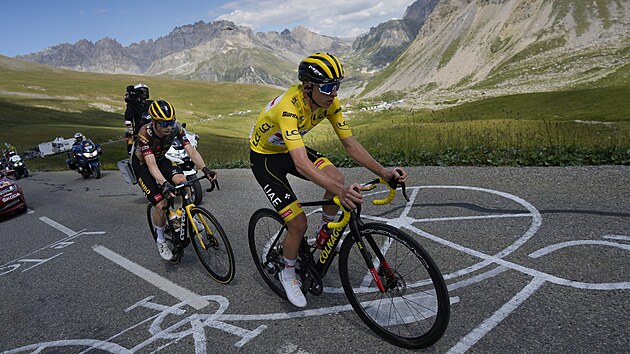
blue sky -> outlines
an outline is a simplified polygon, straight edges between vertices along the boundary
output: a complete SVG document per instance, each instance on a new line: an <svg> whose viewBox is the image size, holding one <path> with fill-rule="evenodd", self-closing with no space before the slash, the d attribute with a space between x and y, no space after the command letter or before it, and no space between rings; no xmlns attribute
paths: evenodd
<svg viewBox="0 0 630 354"><path fill-rule="evenodd" d="M124 46L143 40L156 39L169 33L176 27L201 21L210 22L219 19L231 20L237 24L250 27L255 31L281 31L286 28L291 29L300 24L317 33L338 37L354 37L385 21L403 16L405 10L415 0L330 0L326 2L319 0L310 2L303 0L237 0L233 1L201 0L197 1L185 0L153 0L143 1L125 0L33 0L29 1L5 0L0 7L3 11L3 18L0 22L0 54L11 57L34 52L62 43L74 43L83 38L93 42L106 37L115 39Z"/></svg>

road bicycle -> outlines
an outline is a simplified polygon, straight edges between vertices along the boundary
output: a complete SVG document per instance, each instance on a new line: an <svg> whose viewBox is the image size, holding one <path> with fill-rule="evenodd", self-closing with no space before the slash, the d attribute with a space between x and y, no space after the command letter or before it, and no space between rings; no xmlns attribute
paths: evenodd
<svg viewBox="0 0 630 354"><path fill-rule="evenodd" d="M170 262L177 265L183 256L185 248L191 243L198 258L211 277L220 283L225 284L229 283L233 280L235 273L235 260L229 240L225 232L215 217L206 209L192 203L185 188L192 186L197 182L207 177L201 176L175 186L175 194L181 197L181 208L173 211L175 198L170 198L165 208L167 215L182 214L175 219L168 218L164 230L166 239L172 242L173 248L173 257ZM154 241L158 239L152 219L153 204L149 203L147 209L147 218ZM207 189L208 193L218 186L216 180L211 182L211 188Z"/></svg>
<svg viewBox="0 0 630 354"><path fill-rule="evenodd" d="M361 206L349 211L342 207L339 198L301 203L302 206L319 206L336 204L341 207L342 213L337 222L332 222L327 226L334 231L321 251L316 248L313 242L304 237L300 245L296 272L302 282L302 292L320 296L324 290L323 281L337 254L340 279L345 294L354 310L365 324L383 339L395 345L412 349L428 347L438 341L446 331L450 315L450 302L447 288L442 275L437 266L430 256L416 240L396 227L376 222L364 223L360 216ZM278 275L284 269L283 250L283 241L287 233L286 224L275 210L264 208L256 211L249 221L248 235L250 250L257 268L267 285L281 298L287 299ZM389 204L395 197L397 187L401 186L405 199L409 202L404 185L393 182L393 186L379 178L363 185L363 191L372 190L380 183L389 187L389 194L385 199L372 201L377 205ZM344 232L348 224L349 230Z"/></svg>

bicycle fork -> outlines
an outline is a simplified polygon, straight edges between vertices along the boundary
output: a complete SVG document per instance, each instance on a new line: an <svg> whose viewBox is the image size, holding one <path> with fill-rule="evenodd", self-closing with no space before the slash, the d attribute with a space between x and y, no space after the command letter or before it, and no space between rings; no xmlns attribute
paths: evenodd
<svg viewBox="0 0 630 354"><path fill-rule="evenodd" d="M371 274L376 285L381 293L386 293L388 289L386 289L373 262L373 258L368 250L362 242L358 223L356 219L352 218L350 222L351 234ZM380 249L371 235L366 235L365 238L375 254L382 269L384 270L388 280L393 280L393 282L388 281L388 284L393 284L397 283L397 277L395 273L389 265Z"/></svg>
<svg viewBox="0 0 630 354"><path fill-rule="evenodd" d="M191 204L185 205L185 214L187 219L191 226L191 230L194 234L197 239L204 250L207 250L208 246L207 247L207 242L205 242L199 229L197 224L192 216L191 210L195 205ZM207 223L206 219L201 215L199 215L199 221L201 224L200 226L204 228L207 232L209 236L213 236L212 232ZM182 224L186 225L186 220L182 219Z"/></svg>

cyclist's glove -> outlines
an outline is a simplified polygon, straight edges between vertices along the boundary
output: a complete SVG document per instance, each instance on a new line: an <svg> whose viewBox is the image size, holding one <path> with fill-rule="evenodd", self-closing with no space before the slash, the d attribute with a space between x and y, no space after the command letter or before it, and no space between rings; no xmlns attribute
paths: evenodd
<svg viewBox="0 0 630 354"><path fill-rule="evenodd" d="M163 196L168 199L169 198L171 193L175 194L175 188L170 182L166 181L161 186Z"/></svg>
<svg viewBox="0 0 630 354"><path fill-rule="evenodd" d="M212 191L216 188L219 190L218 180L216 178L216 172L212 170L210 170L206 167L202 168L202 171L206 177L210 181L211 187L208 191Z"/></svg>
<svg viewBox="0 0 630 354"><path fill-rule="evenodd" d="M208 169L207 167L203 167L201 171L202 171L208 180L213 180L216 176L216 172Z"/></svg>

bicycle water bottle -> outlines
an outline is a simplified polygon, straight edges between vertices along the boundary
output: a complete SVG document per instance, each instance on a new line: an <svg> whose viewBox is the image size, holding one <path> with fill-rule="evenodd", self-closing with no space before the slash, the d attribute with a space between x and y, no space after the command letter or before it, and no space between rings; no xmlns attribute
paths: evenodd
<svg viewBox="0 0 630 354"><path fill-rule="evenodd" d="M171 209L169 212L168 216L174 231L175 232L179 232L181 225L181 221L182 211L181 209L177 209L174 213Z"/></svg>
<svg viewBox="0 0 630 354"><path fill-rule="evenodd" d="M315 245L316 249L324 249L325 246L332 232L326 225L322 225L318 233L317 238Z"/></svg>

